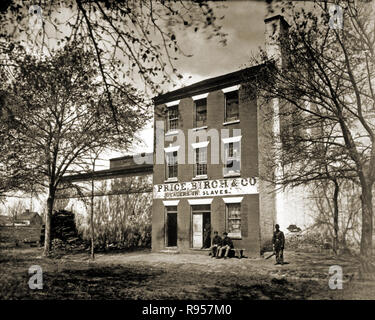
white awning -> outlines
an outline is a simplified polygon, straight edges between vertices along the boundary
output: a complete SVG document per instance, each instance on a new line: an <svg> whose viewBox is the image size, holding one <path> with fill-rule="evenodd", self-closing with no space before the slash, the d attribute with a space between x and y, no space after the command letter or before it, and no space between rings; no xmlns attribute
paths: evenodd
<svg viewBox="0 0 375 320"><path fill-rule="evenodd" d="M164 201L163 202L164 206L177 206L180 200L166 200Z"/></svg>
<svg viewBox="0 0 375 320"><path fill-rule="evenodd" d="M169 153L173 152L178 151L178 148L179 150L180 146L169 146L171 147L164 148L165 153Z"/></svg>
<svg viewBox="0 0 375 320"><path fill-rule="evenodd" d="M221 90L225 93L233 91L239 90L240 85L234 85L236 86L226 87L228 88L224 88Z"/></svg>
<svg viewBox="0 0 375 320"><path fill-rule="evenodd" d="M239 142L241 140L242 136L241 134L241 136L237 136L225 138L222 138L222 140L224 144L228 143Z"/></svg>
<svg viewBox="0 0 375 320"><path fill-rule="evenodd" d="M191 205L200 205L211 204L213 199L214 198L210 198L206 199L188 199L188 203Z"/></svg>
<svg viewBox="0 0 375 320"><path fill-rule="evenodd" d="M205 142L193 143L192 144L192 148L194 148L194 149L207 147L209 143L209 141L203 141Z"/></svg>
<svg viewBox="0 0 375 320"><path fill-rule="evenodd" d="M240 203L242 201L243 197L230 197L228 198L223 198L223 201L226 203Z"/></svg>
<svg viewBox="0 0 375 320"><path fill-rule="evenodd" d="M164 104L168 107L171 107L177 105L179 105L180 101L181 100L174 100L176 101L172 101Z"/></svg>
<svg viewBox="0 0 375 320"><path fill-rule="evenodd" d="M197 100L205 98L207 98L207 97L209 93L206 93L198 95L192 97L192 98L194 101Z"/></svg>

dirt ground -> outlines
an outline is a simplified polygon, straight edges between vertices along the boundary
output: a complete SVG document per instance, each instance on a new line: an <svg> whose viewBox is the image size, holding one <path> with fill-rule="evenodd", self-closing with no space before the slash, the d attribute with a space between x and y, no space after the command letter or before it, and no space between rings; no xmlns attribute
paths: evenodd
<svg viewBox="0 0 375 320"><path fill-rule="evenodd" d="M311 299L375 299L375 281L358 281L356 261L351 257L333 257L327 254L292 252L285 252L285 265L274 265L274 258L266 260L262 258L254 259L213 259L207 255L195 254L176 254L152 253L148 250L125 253L115 253L97 254L94 262L90 261L87 253L72 254L49 258L41 258L42 248L15 248L13 249L0 249L0 299L123 299L127 300L140 299L203 299L207 300L216 299L242 300L247 299L286 299L290 300ZM43 289L31 290L28 285L29 277L28 270L31 265L41 265L43 272ZM331 290L328 285L329 269L333 265L342 266L343 274L343 290Z"/></svg>

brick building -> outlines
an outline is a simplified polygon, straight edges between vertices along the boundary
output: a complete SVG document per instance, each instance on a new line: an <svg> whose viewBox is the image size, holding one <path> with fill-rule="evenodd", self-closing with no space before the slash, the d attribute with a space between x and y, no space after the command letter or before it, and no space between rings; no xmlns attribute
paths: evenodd
<svg viewBox="0 0 375 320"><path fill-rule="evenodd" d="M195 84L155 97L154 133L155 137L154 151L152 239L152 251L171 250L187 252L204 248L208 231L228 232L236 248L246 248L248 256L258 256L263 246L272 236L272 232L277 216L278 196L271 185L259 179L268 169L262 159L262 154L270 149L269 130L278 130L279 122L272 128L264 123L265 113L270 111L271 106L261 104L251 90L251 83L259 73L261 65L249 68L199 82ZM285 31L287 27L285 20L279 15L265 20L266 26L266 49L272 55L279 54L274 35Z"/></svg>

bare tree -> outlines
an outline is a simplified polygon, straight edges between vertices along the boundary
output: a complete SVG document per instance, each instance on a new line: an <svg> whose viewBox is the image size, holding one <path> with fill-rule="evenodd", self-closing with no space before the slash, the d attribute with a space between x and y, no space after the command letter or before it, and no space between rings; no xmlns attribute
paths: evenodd
<svg viewBox="0 0 375 320"><path fill-rule="evenodd" d="M361 255L364 260L363 267L369 271L369 260L372 254L373 215L372 200L372 191L375 178L375 124L373 120L375 109L375 93L373 81L375 77L375 39L372 3L339 1L342 11L343 27L333 24L329 6L325 6L320 2L315 2L313 10L306 11L297 4L289 3L282 3L281 8L290 24L288 32L285 36L280 38L282 57L282 64L271 63L264 51L257 62L264 62L264 78L258 81L258 94L268 100L279 99L281 106L281 118L283 111L283 102L289 108L307 119L310 124L319 123L325 128L325 134L318 140L320 134L315 132L314 145L324 144L328 147L329 154L336 154L334 166L341 169L337 173L353 172L353 179L359 184L361 192L362 223L361 240ZM320 158L305 151L306 161ZM303 159L298 159L295 169L303 167Z"/></svg>
<svg viewBox="0 0 375 320"><path fill-rule="evenodd" d="M92 173L91 182L91 186L90 207L90 227L91 247L91 259L94 260L95 258L95 236L94 215L94 209L95 189L95 174L96 162L99 158L100 154L103 150L98 149L93 154L91 158L92 166L91 175Z"/></svg>
<svg viewBox="0 0 375 320"><path fill-rule="evenodd" d="M309 198L313 200L312 213L313 223L312 228L327 233L332 240L332 248L336 254L339 248L345 251L350 247L355 247L360 244L356 242L360 237L360 225L359 221L360 205L358 190L358 186L354 183L346 180L336 181L337 185L328 181L322 180L311 184L309 191L311 195Z"/></svg>
<svg viewBox="0 0 375 320"><path fill-rule="evenodd" d="M130 96L115 88L111 88L112 103L116 105L118 120L114 120L106 98L100 82L100 74L93 53L83 50L77 43L54 52L52 56L41 59L26 54L14 59L18 65L12 87L12 93L7 100L15 115L18 142L22 146L21 155L29 154L29 162L39 178L38 184L48 190L46 222L45 249L43 254L48 255L50 248L50 225L57 190L62 186L62 179L64 175L79 172L87 163L86 159L93 152L104 147L109 147L125 149L132 143L134 132L143 126L148 118L148 114L136 105L144 104L141 95L135 92Z"/></svg>
<svg viewBox="0 0 375 320"><path fill-rule="evenodd" d="M4 82L0 86L4 88L0 92L0 144L1 148L0 157L0 199L15 191L20 190L27 192L31 192L33 183L36 177L28 166L27 162L28 154L23 158L20 153L22 147L18 142L16 131L17 124L14 120L14 115L6 102L6 98L8 93L8 89ZM3 74L0 70L0 77L3 81Z"/></svg>
<svg viewBox="0 0 375 320"><path fill-rule="evenodd" d="M112 104L111 89L114 85L125 92L134 86L134 80L138 79L154 94L161 91L163 84L171 82L182 77L174 64L180 55L188 56L179 42L177 30L186 30L186 32L202 32L209 38L213 37L218 38L221 43L225 44L226 40L213 10L220 5L196 0L192 1L138 0L112 1L104 0L42 0L35 3L18 0L11 0L6 2L1 9L0 26L5 44L21 44L32 48L35 53L39 54L50 50L54 47L68 43L81 41L85 48L94 52L108 104L112 109L114 117L117 118L115 104ZM124 79L130 85L126 88L121 85Z"/></svg>
<svg viewBox="0 0 375 320"><path fill-rule="evenodd" d="M12 218L12 225L15 226L15 223L18 215L23 213L25 211L25 207L23 202L19 200L16 201L8 207L8 212Z"/></svg>

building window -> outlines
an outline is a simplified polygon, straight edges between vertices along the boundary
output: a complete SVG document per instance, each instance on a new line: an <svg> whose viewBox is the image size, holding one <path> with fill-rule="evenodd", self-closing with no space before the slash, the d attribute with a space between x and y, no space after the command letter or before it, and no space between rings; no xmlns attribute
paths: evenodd
<svg viewBox="0 0 375 320"><path fill-rule="evenodd" d="M237 120L239 120L239 97L238 90L226 93L225 94L225 122L229 122Z"/></svg>
<svg viewBox="0 0 375 320"><path fill-rule="evenodd" d="M196 148L195 151L195 176L198 176L207 175L207 147L202 147L200 148Z"/></svg>
<svg viewBox="0 0 375 320"><path fill-rule="evenodd" d="M240 164L241 160L240 151L240 141L235 141L237 142L229 142L224 144L224 152L225 157L224 164L224 176L233 175L239 175L240 173Z"/></svg>
<svg viewBox="0 0 375 320"><path fill-rule="evenodd" d="M227 203L226 205L227 217L227 231L229 236L235 238L241 238L241 204L239 203Z"/></svg>
<svg viewBox="0 0 375 320"><path fill-rule="evenodd" d="M172 151L174 152L168 152L166 153L167 171L166 176L167 174L167 179L170 179L177 178L178 174L177 152L178 151Z"/></svg>
<svg viewBox="0 0 375 320"><path fill-rule="evenodd" d="M168 108L168 114L167 131L169 131L176 130L178 127L178 105L173 106L169 107Z"/></svg>
<svg viewBox="0 0 375 320"><path fill-rule="evenodd" d="M207 100L205 97L204 99L200 99L195 101L195 116L194 127L197 128L201 127L206 125L207 115Z"/></svg>

